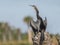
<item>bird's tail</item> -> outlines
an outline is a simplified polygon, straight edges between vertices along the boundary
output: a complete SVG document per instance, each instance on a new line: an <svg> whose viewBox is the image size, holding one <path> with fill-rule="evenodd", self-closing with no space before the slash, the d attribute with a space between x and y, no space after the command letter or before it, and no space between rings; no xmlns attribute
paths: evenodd
<svg viewBox="0 0 60 45"><path fill-rule="evenodd" d="M44 31L42 29L40 39L40 45L42 45L43 42L45 38L44 35Z"/></svg>

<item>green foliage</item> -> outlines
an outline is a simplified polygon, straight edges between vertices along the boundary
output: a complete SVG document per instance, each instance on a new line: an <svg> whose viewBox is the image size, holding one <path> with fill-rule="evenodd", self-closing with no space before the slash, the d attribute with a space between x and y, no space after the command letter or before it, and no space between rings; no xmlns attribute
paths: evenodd
<svg viewBox="0 0 60 45"><path fill-rule="evenodd" d="M5 32L5 29L0 29L1 34L2 33Z"/></svg>
<svg viewBox="0 0 60 45"><path fill-rule="evenodd" d="M0 39L2 42L2 34L0 34Z"/></svg>
<svg viewBox="0 0 60 45"><path fill-rule="evenodd" d="M24 40L28 40L28 35L29 34L25 33L21 35L23 41Z"/></svg>
<svg viewBox="0 0 60 45"><path fill-rule="evenodd" d="M24 17L23 21L28 24L29 24L29 23L32 19L32 17L31 16L27 16L25 17Z"/></svg>

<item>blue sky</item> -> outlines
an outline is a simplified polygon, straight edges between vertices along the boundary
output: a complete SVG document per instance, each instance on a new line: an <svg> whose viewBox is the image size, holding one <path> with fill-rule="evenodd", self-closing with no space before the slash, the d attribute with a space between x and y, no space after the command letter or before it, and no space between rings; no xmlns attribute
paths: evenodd
<svg viewBox="0 0 60 45"><path fill-rule="evenodd" d="M27 31L27 27L25 23L23 22L23 18L28 15L34 17L32 18L36 19L36 17L34 9L28 5L36 5L38 8L40 12L40 16L44 19L44 17L47 17L48 22L47 31L51 33L60 33L60 0L0 0L0 22L8 22L11 26L15 26L17 28L21 28L22 33L23 32L26 32Z"/></svg>

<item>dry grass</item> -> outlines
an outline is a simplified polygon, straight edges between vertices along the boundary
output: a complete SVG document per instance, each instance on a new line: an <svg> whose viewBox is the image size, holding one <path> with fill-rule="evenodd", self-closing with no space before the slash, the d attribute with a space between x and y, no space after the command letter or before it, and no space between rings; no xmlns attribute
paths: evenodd
<svg viewBox="0 0 60 45"><path fill-rule="evenodd" d="M31 45L27 42L29 41L8 41L4 42L0 41L0 45Z"/></svg>

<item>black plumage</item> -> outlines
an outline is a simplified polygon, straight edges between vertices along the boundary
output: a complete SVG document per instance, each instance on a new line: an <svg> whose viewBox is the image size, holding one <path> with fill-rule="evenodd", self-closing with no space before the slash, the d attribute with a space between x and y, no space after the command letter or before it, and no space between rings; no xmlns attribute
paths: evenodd
<svg viewBox="0 0 60 45"><path fill-rule="evenodd" d="M47 20L46 16L44 21L39 15L39 12L36 6L34 5L32 5L31 4L32 8L33 6L36 11L37 21L35 23L32 19L32 22L30 22L30 26L31 26L33 31L35 35L39 32L41 32L40 41L40 45L42 45L42 43L44 40L44 33L46 29L47 25ZM33 25L34 25L34 26L33 27Z"/></svg>
<svg viewBox="0 0 60 45"><path fill-rule="evenodd" d="M47 21L46 16L44 21L39 15L39 12L36 6L34 5L29 5L35 8L33 9L37 10L36 11L37 20L35 24L37 24L34 26L39 25L37 27L37 31L40 31L40 33L43 29L45 32L47 25ZM32 23L34 23L33 21ZM32 25L32 24L31 23L31 25ZM32 26L32 28L33 28L33 27ZM38 28L39 28L39 29L38 30Z"/></svg>

